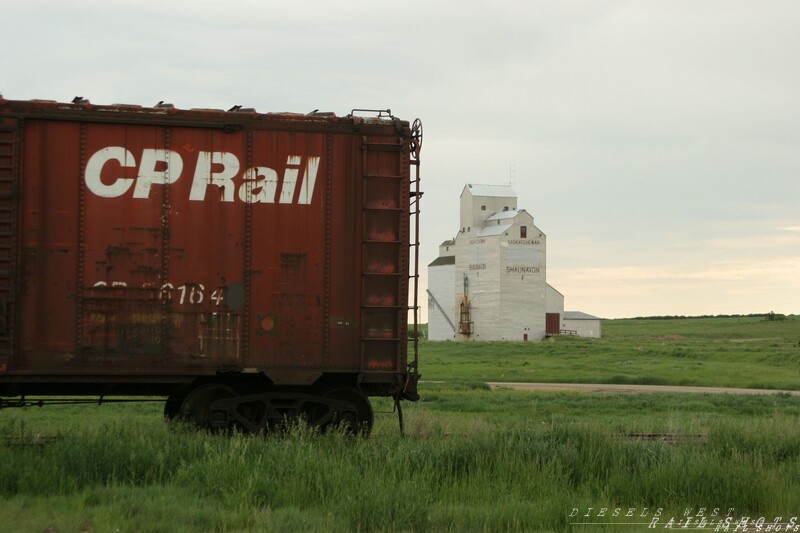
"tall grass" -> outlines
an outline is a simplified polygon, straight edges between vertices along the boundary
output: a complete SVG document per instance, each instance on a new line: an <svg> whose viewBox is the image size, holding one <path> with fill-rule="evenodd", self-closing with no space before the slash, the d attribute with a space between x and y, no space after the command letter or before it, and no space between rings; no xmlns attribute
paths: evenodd
<svg viewBox="0 0 800 533"><path fill-rule="evenodd" d="M581 526L571 510L610 508L662 509L661 518L682 517L686 508L734 509L735 516L792 517L800 514L800 397L783 394L765 396L640 394L636 395L599 395L490 390L484 381L604 381L800 388L800 322L795 316L777 323L746 317L725 319L604 321L604 339L556 339L539 343L421 343L421 359L426 379L461 380L448 384L421 383L422 400L406 408L407 438L399 437L390 401L376 401L378 416L372 439L365 440L334 432L321 435L300 424L279 437L221 436L163 423L158 404L110 404L101 408L68 406L0 411L0 532L39 531L541 531L598 530ZM631 438L631 433L674 433L670 442ZM602 531L615 531L613 515L594 516L592 521L609 523Z"/></svg>
<svg viewBox="0 0 800 533"><path fill-rule="evenodd" d="M262 530L301 531L560 531L572 529L571 509L619 505L660 509L680 517L686 507L733 507L739 515L780 516L795 512L800 496L800 398L786 396L748 397L728 405L710 396L692 397L649 395L620 397L490 391L469 384L451 388L442 384L425 396L425 401L407 409L408 437L401 438L388 415L380 418L374 437L366 440L335 433L320 435L300 424L279 437L220 436L165 425L153 413L130 411L134 406L115 406L116 419L105 413L93 421L91 408L62 409L56 416L38 410L30 421L20 413L1 413L0 424L0 531L239 531ZM658 430L703 435L670 443L629 439L624 432ZM59 427L52 441L40 438L44 430ZM691 415L693 410L712 412L717 407L716 416ZM614 424L614 413L624 415Z"/></svg>

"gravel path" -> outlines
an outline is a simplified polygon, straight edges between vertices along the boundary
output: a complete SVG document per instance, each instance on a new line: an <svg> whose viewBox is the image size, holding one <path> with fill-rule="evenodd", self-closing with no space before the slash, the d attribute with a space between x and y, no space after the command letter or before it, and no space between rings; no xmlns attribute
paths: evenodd
<svg viewBox="0 0 800 533"><path fill-rule="evenodd" d="M631 385L625 384L581 384L559 383L513 383L490 382L489 386L493 389L506 388L535 391L575 391L591 393L616 393L614 394L653 392L668 393L697 393L728 394L772 394L785 393L793 395L800 395L800 391L790 390L754 389L688 386Z"/></svg>

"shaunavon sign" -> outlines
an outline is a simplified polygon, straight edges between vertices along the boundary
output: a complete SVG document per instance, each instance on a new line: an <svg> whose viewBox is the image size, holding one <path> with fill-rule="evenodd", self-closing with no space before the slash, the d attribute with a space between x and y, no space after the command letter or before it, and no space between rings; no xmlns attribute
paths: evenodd
<svg viewBox="0 0 800 533"><path fill-rule="evenodd" d="M540 273L540 267L536 266L506 266L506 273L532 274L536 274Z"/></svg>

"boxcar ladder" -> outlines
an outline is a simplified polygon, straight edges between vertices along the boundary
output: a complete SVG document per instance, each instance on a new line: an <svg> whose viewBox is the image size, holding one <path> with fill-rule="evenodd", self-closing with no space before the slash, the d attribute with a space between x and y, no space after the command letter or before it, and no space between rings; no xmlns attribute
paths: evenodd
<svg viewBox="0 0 800 533"><path fill-rule="evenodd" d="M361 308L362 370L366 373L403 373L408 370L416 381L417 365L419 234L419 201L422 194L419 189L419 142L412 141L410 145L404 136L399 135L392 139L387 138L379 142L364 138L362 142L363 157L362 216L362 295ZM409 309L414 313L413 328L414 355L407 368L399 368L408 351L406 332L400 330L407 327ZM416 170L407 188L405 179L409 174L408 161ZM406 242L413 251L413 261L409 266L409 252L403 249ZM409 288L412 292L413 304L409 305ZM408 275L408 285L401 279ZM408 224L403 217L411 217ZM421 124L418 129L421 138Z"/></svg>

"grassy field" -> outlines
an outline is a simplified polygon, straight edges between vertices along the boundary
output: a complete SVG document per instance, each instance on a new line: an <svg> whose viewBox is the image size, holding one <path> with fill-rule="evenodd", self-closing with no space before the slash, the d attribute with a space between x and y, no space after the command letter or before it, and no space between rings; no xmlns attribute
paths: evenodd
<svg viewBox="0 0 800 533"><path fill-rule="evenodd" d="M422 372L425 380L454 380L541 382L608 383L679 385L781 389L800 390L800 317L791 316L782 321L768 321L761 317L648 320L611 320L602 322L603 338L554 337L539 343L505 342L477 343L421 342Z"/></svg>
<svg viewBox="0 0 800 533"><path fill-rule="evenodd" d="M637 348L663 350L691 347L707 363L721 357L716 348L745 364L750 353L756 382L778 387L790 364L775 372L775 354L797 355L797 323L783 323L784 330L760 330L777 344L769 351L764 341L730 342L757 338L758 321L743 321L744 334L725 318L719 322L671 324L618 321L604 324L606 337L598 341L559 339L555 343L492 345L481 355L473 345L423 343L421 366L427 378L429 363L447 383L422 383L420 403L406 405L406 438L400 437L390 402L376 401L376 428L368 441L334 434L319 435L300 425L281 437L220 436L165 424L159 403L66 406L0 410L0 532L118 531L639 531L656 518L662 526L672 517L684 524L688 508L695 520L699 508L722 509L715 520L751 518L787 522L800 515L800 397L779 393L761 396L722 395L535 393L503 389L491 391L481 380L463 379L492 366L485 358L501 349L510 369L513 361L547 359L536 350L553 350L549 358L580 356L579 360L610 358L609 352L592 353L593 347L625 347L625 338L635 345L619 356L630 359ZM470 356L470 365L455 364Z"/></svg>

